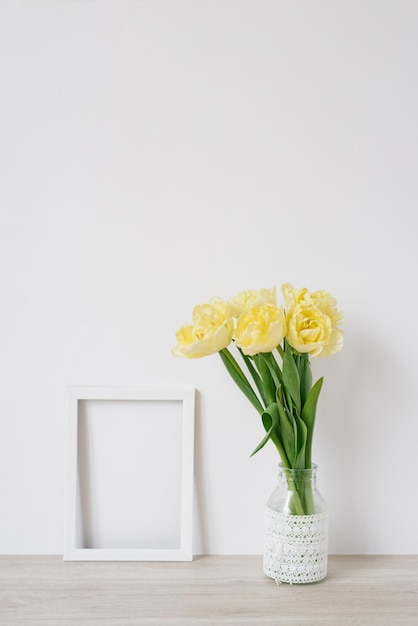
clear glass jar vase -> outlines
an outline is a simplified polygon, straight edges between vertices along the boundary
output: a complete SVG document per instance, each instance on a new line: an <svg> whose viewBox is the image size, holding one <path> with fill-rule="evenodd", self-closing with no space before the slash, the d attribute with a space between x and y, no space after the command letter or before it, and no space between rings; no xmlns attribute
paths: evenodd
<svg viewBox="0 0 418 626"><path fill-rule="evenodd" d="M280 464L278 485L267 502L265 513L264 553L263 568L265 574L278 582L297 583L307 583L316 582L326 577L327 572L328 516L327 506L316 486L316 478L317 466L313 464L311 469L287 469Z"/></svg>

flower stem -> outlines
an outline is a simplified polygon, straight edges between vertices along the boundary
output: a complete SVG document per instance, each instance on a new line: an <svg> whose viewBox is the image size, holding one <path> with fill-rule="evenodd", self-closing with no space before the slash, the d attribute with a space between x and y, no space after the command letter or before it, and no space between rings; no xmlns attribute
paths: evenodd
<svg viewBox="0 0 418 626"><path fill-rule="evenodd" d="M313 515L315 512L315 507L313 499L313 495L312 486L310 482L304 485L304 487L305 515Z"/></svg>
<svg viewBox="0 0 418 626"><path fill-rule="evenodd" d="M298 489L295 482L293 478L287 476L287 482L290 493L288 507L289 505L290 515L305 515L304 507L303 506Z"/></svg>
<svg viewBox="0 0 418 626"><path fill-rule="evenodd" d="M261 403L244 373L233 356L226 347L218 352L227 370L238 386L260 415L263 413L264 409Z"/></svg>
<svg viewBox="0 0 418 626"><path fill-rule="evenodd" d="M301 473L301 474L289 471L285 473L289 495L288 498L288 507L291 515L313 515L315 512L315 506L313 496L313 491L311 479Z"/></svg>

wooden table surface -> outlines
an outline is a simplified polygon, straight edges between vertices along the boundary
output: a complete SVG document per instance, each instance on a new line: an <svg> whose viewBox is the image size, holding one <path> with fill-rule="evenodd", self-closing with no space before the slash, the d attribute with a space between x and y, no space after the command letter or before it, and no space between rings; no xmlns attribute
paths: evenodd
<svg viewBox="0 0 418 626"><path fill-rule="evenodd" d="M242 625L333 626L418 626L418 556L329 556L328 576L323 582L307 585L278 585L263 574L261 556L203 556L187 563L127 562L63 562L60 556L0 556L0 626L65 626L134 626Z"/></svg>

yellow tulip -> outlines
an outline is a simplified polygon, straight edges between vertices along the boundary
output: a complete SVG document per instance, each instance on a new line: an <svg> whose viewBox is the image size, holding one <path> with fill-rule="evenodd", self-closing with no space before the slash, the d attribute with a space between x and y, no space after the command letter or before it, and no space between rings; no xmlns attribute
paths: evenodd
<svg viewBox="0 0 418 626"><path fill-rule="evenodd" d="M251 356L260 353L270 352L279 345L285 335L286 327L284 312L282 307L279 308L270 304L265 304L264 306L256 307L245 312L238 318L235 331L233 337L236 345L242 350L244 354Z"/></svg>
<svg viewBox="0 0 418 626"><path fill-rule="evenodd" d="M219 298L213 298L209 303L196 306L193 311L193 324L181 327L176 333L176 337L178 345L172 349L172 354L177 357L194 358L198 358L210 355L216 353L229 345L231 341L233 328L233 321L231 317L228 304Z"/></svg>
<svg viewBox="0 0 418 626"><path fill-rule="evenodd" d="M243 313L251 309L267 305L271 305L276 307L276 288L274 287L270 289L250 290L244 291L233 297L229 302L231 313L234 317L238 317Z"/></svg>
<svg viewBox="0 0 418 626"><path fill-rule="evenodd" d="M342 322L343 313L337 310L336 301L329 293L323 290L311 293L306 289L296 289L291 285L287 283L281 287L285 303L287 332L286 339L291 346L300 353L308 353L313 357L330 355L339 351L343 346L343 337L342 332L338 326Z"/></svg>

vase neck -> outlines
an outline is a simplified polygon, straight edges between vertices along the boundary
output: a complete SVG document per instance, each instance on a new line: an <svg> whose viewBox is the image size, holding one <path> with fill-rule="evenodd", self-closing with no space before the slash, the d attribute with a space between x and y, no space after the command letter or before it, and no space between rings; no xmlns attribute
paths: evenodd
<svg viewBox="0 0 418 626"><path fill-rule="evenodd" d="M314 487L316 484L317 465L313 464L311 468L307 469L297 469L285 468L281 463L279 466L279 481L280 483L284 482L295 481L300 484L310 484Z"/></svg>

